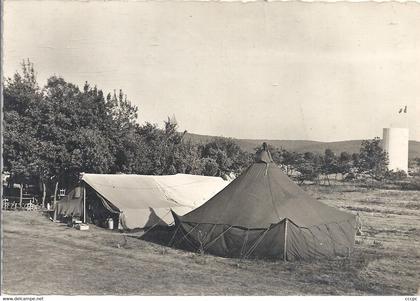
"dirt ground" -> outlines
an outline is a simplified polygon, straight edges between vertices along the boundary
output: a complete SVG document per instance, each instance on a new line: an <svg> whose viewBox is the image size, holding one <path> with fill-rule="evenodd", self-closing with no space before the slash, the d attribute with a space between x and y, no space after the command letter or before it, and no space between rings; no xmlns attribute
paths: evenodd
<svg viewBox="0 0 420 301"><path fill-rule="evenodd" d="M415 295L420 284L420 191L362 190L349 187L304 187L313 195L326 204L355 213L359 212L363 222L363 235L357 238L355 249L349 258L338 258L296 262L229 259L192 253L166 247L139 239L136 235L111 231L91 226L89 231L79 231L62 224L52 222L40 212L16 212L8 211L3 213L4 252L3 281L3 294L13 294L128 295Z"/></svg>

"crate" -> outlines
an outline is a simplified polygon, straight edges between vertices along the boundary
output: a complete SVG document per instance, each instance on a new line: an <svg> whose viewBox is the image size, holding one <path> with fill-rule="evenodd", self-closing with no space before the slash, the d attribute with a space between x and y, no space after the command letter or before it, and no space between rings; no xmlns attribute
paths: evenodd
<svg viewBox="0 0 420 301"><path fill-rule="evenodd" d="M85 224L81 224L83 223L79 224L76 224L75 227L76 229L84 231L82 230L89 230L89 225Z"/></svg>

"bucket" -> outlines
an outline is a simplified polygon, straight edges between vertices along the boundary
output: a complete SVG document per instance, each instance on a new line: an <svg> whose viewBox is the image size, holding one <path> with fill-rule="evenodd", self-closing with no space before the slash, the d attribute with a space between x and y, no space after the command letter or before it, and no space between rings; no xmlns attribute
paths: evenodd
<svg viewBox="0 0 420 301"><path fill-rule="evenodd" d="M107 219L108 229L114 229L114 223L112 218L109 218Z"/></svg>

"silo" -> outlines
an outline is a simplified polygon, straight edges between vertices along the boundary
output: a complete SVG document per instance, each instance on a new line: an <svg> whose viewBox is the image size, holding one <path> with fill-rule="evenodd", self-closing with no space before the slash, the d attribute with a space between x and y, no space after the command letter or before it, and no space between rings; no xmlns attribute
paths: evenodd
<svg viewBox="0 0 420 301"><path fill-rule="evenodd" d="M407 172L408 170L408 154L409 132L409 128L383 128L383 149L388 153L389 161L388 165L388 169L396 171L400 170Z"/></svg>

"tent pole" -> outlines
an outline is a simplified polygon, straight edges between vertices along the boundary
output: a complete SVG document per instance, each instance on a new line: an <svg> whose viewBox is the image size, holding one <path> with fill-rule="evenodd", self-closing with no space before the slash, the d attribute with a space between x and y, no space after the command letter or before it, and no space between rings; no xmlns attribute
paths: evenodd
<svg viewBox="0 0 420 301"><path fill-rule="evenodd" d="M23 195L23 184L21 183L19 187L20 187L19 201L19 205L20 209L22 209Z"/></svg>
<svg viewBox="0 0 420 301"><path fill-rule="evenodd" d="M58 184L58 178L55 184L54 196L53 201L53 210L54 208L53 220L56 221L57 215L57 209L56 211L57 204L56 206L57 198Z"/></svg>
<svg viewBox="0 0 420 301"><path fill-rule="evenodd" d="M284 240L284 245L283 260L286 261L287 261L287 229L288 221L286 217L285 221L285 225Z"/></svg>
<svg viewBox="0 0 420 301"><path fill-rule="evenodd" d="M86 223L86 185L83 181L83 223Z"/></svg>

